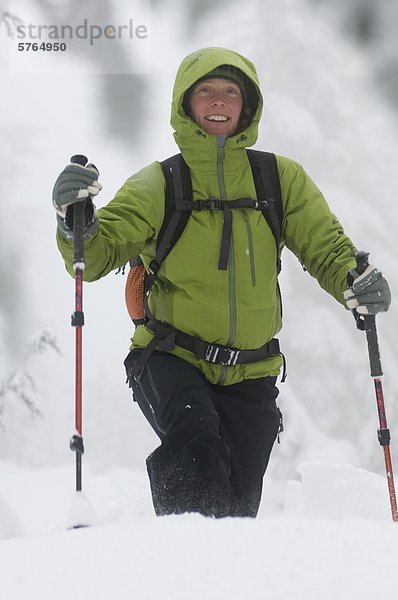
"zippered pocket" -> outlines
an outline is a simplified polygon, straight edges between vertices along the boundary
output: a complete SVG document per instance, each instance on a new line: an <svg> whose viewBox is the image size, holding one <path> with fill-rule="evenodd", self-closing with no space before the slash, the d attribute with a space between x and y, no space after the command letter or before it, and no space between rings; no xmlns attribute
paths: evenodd
<svg viewBox="0 0 398 600"><path fill-rule="evenodd" d="M133 399L136 401L144 415L156 433L162 438L166 433L165 429L160 424L157 417L157 413L161 404L159 394L153 379L149 368L147 364L145 364L142 373L138 378L128 377L129 386L133 392ZM135 349L131 352L137 352Z"/></svg>
<svg viewBox="0 0 398 600"><path fill-rule="evenodd" d="M159 278L154 282L153 288L156 288L156 313L155 315L157 319L163 322L168 322L167 315L167 297L169 289L167 284L162 282ZM153 303L151 309L153 313Z"/></svg>
<svg viewBox="0 0 398 600"><path fill-rule="evenodd" d="M167 304L168 286L165 284L161 284L161 321L166 322L167 322Z"/></svg>
<svg viewBox="0 0 398 600"><path fill-rule="evenodd" d="M242 214L245 222L248 244L248 248L250 264L250 268L252 285L254 288L256 285L256 277L254 259L254 247L252 230L249 218L246 209L242 209Z"/></svg>

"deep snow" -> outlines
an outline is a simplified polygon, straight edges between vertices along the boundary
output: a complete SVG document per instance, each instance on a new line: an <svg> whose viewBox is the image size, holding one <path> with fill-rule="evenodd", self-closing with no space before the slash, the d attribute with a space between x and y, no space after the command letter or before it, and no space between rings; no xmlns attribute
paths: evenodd
<svg viewBox="0 0 398 600"><path fill-rule="evenodd" d="M3 495L10 508L0 505L0 523L8 523L8 535L17 537L0 541L0 563L2 598L9 600L49 599L123 599L157 600L161 597L173 600L265 599L286 600L335 600L338 596L351 600L373 600L380 595L395 598L398 576L395 564L398 551L398 525L392 524L386 502L386 486L382 477L348 466L339 466L327 463L305 463L298 467L303 479L288 486L286 511L282 514L260 514L258 519L208 519L195 514L157 518L152 513L147 483L143 473L125 469L113 469L96 475L88 470L86 477L87 497L96 513L98 525L83 529L66 530L67 515L74 496L70 494L73 469L19 469L2 462L0 467Z"/></svg>

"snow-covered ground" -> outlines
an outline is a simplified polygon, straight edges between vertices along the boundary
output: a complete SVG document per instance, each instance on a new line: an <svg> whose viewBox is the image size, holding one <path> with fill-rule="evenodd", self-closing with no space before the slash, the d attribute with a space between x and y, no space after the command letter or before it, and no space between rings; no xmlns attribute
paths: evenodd
<svg viewBox="0 0 398 600"><path fill-rule="evenodd" d="M258 68L266 104L257 147L286 155L301 162L316 182L358 246L368 251L390 280L394 300L398 282L396 245L398 181L390 174L398 160L397 122L375 87L364 56L327 21L314 2L303 0L258 0L208 7L207 19L187 23L187 4L172 0L154 5L152 17L152 67L142 119L146 135L132 138L128 149L105 132L101 82L95 77L8 75L4 55L0 53L0 212L0 352L1 358L0 455L0 597L5 600L124 599L240 599L371 600L384 594L395 598L397 586L398 525L392 524L382 452L376 438L377 414L363 334L356 331L351 317L306 275L287 252L283 258L282 282L285 327L280 338L288 360L289 377L279 397L286 430L275 448L265 482L263 502L257 520L211 520L193 514L157 519L153 513L144 465L157 440L130 399L122 366L132 327L123 305L124 277L112 275L84 288L84 439L83 488L98 523L89 529L66 530L70 509L75 507L74 460L67 443L73 432L74 341L70 321L74 297L74 281L66 275L54 242L55 220L50 201L53 181L72 153L83 152L100 168L103 187L98 205L105 204L129 175L151 161L176 152L168 122L172 82L180 60L189 52L206 45L228 46L250 57ZM398 466L398 382L396 366L397 305L394 301L389 314L378 318L387 412L391 429L393 462ZM33 352L28 338L41 339L43 329L56 339L61 355L47 343L47 352ZM30 412L13 390L13 386L28 397L42 416ZM133 114L136 98L127 97Z"/></svg>
<svg viewBox="0 0 398 600"><path fill-rule="evenodd" d="M0 508L1 535L7 538L0 541L0 566L2 597L6 600L43 600L124 599L157 600L161 597L173 600L232 600L273 598L277 600L334 600L339 597L349 600L372 600L381 596L395 598L398 576L395 564L398 551L398 525L392 524L386 499L386 483L382 477L353 467L313 462L299 466L302 478L288 487L285 513L260 514L258 519L211 519L192 514L157 518L153 515L147 482L143 473L123 468L111 469L98 475L89 471L86 475L86 497L96 514L97 525L87 528L67 530L66 525L75 494L70 494L73 468L21 469L0 462L3 499Z"/></svg>

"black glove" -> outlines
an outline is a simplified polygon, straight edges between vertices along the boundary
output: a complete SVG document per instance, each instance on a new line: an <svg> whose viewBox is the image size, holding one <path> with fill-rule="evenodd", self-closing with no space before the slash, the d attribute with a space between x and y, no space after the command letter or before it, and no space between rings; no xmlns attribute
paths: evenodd
<svg viewBox="0 0 398 600"><path fill-rule="evenodd" d="M385 278L379 270L372 265L368 265L365 271L360 275L354 270L350 271L348 278L349 288L344 292L344 296L347 307L351 310L355 309L358 314L366 315L369 314L376 314L380 312L386 312L389 308L391 300L391 294L389 286Z"/></svg>
<svg viewBox="0 0 398 600"><path fill-rule="evenodd" d="M75 163L68 164L58 177L54 185L52 196L53 204L57 212L58 221L58 225L63 236L69 239L73 237L73 205L78 202L86 201L86 232L85 237L91 237L95 232L98 226L95 208L91 200L91 196L96 196L102 188L101 184L98 181L99 172L93 164L90 164L85 167Z"/></svg>

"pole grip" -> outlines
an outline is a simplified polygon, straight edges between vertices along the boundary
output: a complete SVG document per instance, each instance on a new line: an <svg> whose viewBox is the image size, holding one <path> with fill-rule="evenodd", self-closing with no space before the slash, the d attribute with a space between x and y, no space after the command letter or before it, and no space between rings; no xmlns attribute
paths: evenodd
<svg viewBox="0 0 398 600"><path fill-rule="evenodd" d="M366 334L369 358L370 366L370 373L372 377L379 377L383 375L379 348L377 331L376 324L376 319L375 315L364 315L365 329Z"/></svg>
<svg viewBox="0 0 398 600"><path fill-rule="evenodd" d="M84 243L85 221L85 217L86 199L73 204L73 226L74 248L74 262L73 264L75 271L77 268L84 269ZM70 162L73 164L78 164L84 167L88 161L87 157L83 155L78 154L71 156Z"/></svg>
<svg viewBox="0 0 398 600"><path fill-rule="evenodd" d="M74 250L74 259L73 263L79 268L84 267L84 243L85 221L85 210L86 200L74 204L73 209L73 228Z"/></svg>
<svg viewBox="0 0 398 600"><path fill-rule="evenodd" d="M363 251L358 251L355 256L356 257L357 265L356 270L359 276L360 275L366 270L366 269L369 265L368 259L369 255L369 252Z"/></svg>
<svg viewBox="0 0 398 600"><path fill-rule="evenodd" d="M354 280L365 271L368 266L368 261L369 253L365 251L358 251L355 256L357 264L355 269L351 270L350 274L351 279L350 286ZM356 324L357 328L362 331L366 328L364 315L358 313L356 309L352 309L352 313L354 317Z"/></svg>
<svg viewBox="0 0 398 600"><path fill-rule="evenodd" d="M383 375L379 348L375 315L360 315L354 310L354 315L359 329L364 329L366 333L370 367L371 377L379 377ZM360 275L365 271L369 264L368 259L370 253L363 251L359 251L356 255L357 266L356 269L357 274Z"/></svg>

